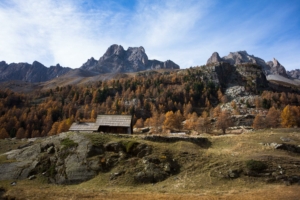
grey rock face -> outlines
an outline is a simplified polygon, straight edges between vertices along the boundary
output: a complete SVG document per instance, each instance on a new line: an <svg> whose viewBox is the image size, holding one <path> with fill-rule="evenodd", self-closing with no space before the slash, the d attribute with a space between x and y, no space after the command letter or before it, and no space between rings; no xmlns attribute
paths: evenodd
<svg viewBox="0 0 300 200"><path fill-rule="evenodd" d="M88 68L97 64L98 61L96 60L92 57L91 58L87 60L87 62L82 65L82 68Z"/></svg>
<svg viewBox="0 0 300 200"><path fill-rule="evenodd" d="M234 65L245 63L251 63L256 64L260 66L261 66L265 73L266 74L268 74L270 70L270 66L267 65L263 59L256 57L252 55L250 55L245 51L239 51L237 52L233 52L229 53L229 55L222 58L222 59L231 64Z"/></svg>
<svg viewBox="0 0 300 200"><path fill-rule="evenodd" d="M269 75L276 74L289 78L293 78L300 79L300 70L292 70L291 72L287 72L284 66L282 65L274 58L273 61L266 62L262 59L261 58L250 55L245 51L239 51L235 52L230 52L228 55L221 58L217 52L214 52L210 58L208 59L207 64L222 62L226 62L232 65L237 65L241 64L252 63L261 66L263 71L266 76Z"/></svg>
<svg viewBox="0 0 300 200"><path fill-rule="evenodd" d="M218 52L214 52L211 57L207 60L207 64L219 62L222 62L222 60L219 55Z"/></svg>
<svg viewBox="0 0 300 200"><path fill-rule="evenodd" d="M76 184L94 178L98 173L111 171L115 171L109 179L116 179L120 176L131 173L131 178L140 182L157 182L165 179L179 170L179 165L172 159L167 157L161 160L157 157L150 157L153 149L149 145L132 141L112 142L108 142L101 144L93 145L91 140L79 133L61 133L60 135L52 136L44 139L39 143L19 149L14 150L6 153L7 159L10 161L6 163L0 163L0 180L12 180L25 179L40 174L46 176L50 182L60 184ZM63 140L68 140L72 145L63 144ZM134 159L140 165L132 166ZM117 172L114 170L120 168ZM146 174L146 179L143 174Z"/></svg>
<svg viewBox="0 0 300 200"><path fill-rule="evenodd" d="M289 77L295 79L300 79L300 69L294 69L296 70L287 71L288 78Z"/></svg>
<svg viewBox="0 0 300 200"><path fill-rule="evenodd" d="M66 68L62 67L58 64L55 66L50 66L50 68L45 67L44 65L36 61L34 61L31 65L27 63L15 63L7 64L7 63L3 61L1 62L0 63L0 82L2 81L17 80L26 81L34 83L37 82L42 82L47 81L62 75L66 73L71 70L70 68Z"/></svg>
<svg viewBox="0 0 300 200"><path fill-rule="evenodd" d="M120 45L114 44L108 48L104 55L97 62L92 58L82 65L81 68L90 71L101 73L106 73L129 72L133 72L151 69L179 69L179 66L173 62L169 60L165 62L154 60L149 60L147 56L143 47L130 47L126 50Z"/></svg>
<svg viewBox="0 0 300 200"><path fill-rule="evenodd" d="M289 77L288 76L286 72L286 69L274 58L273 57L273 61L270 61L266 63L271 67L271 74L277 74L285 77Z"/></svg>

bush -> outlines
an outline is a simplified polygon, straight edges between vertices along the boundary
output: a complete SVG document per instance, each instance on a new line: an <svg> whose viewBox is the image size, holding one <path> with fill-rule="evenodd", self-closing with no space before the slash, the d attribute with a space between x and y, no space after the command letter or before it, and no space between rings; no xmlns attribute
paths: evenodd
<svg viewBox="0 0 300 200"><path fill-rule="evenodd" d="M90 134L86 136L90 139L94 146L98 146L99 147L112 140L111 139L112 136L111 136L100 134L92 135Z"/></svg>
<svg viewBox="0 0 300 200"><path fill-rule="evenodd" d="M246 161L246 166L249 170L258 171L262 171L266 169L268 167L267 164L261 161L259 161L251 159L251 160Z"/></svg>

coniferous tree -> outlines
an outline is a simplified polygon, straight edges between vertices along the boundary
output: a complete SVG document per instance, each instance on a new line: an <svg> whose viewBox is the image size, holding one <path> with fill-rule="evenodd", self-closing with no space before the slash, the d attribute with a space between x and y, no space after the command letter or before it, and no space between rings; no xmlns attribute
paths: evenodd
<svg viewBox="0 0 300 200"><path fill-rule="evenodd" d="M255 118L253 122L253 127L256 129L261 129L266 128L267 124L266 125L265 119L262 115L258 114L255 116Z"/></svg>
<svg viewBox="0 0 300 200"><path fill-rule="evenodd" d="M218 117L216 124L216 127L219 129L221 129L223 134L227 133L226 132L226 129L230 127L231 125L232 127L232 122L230 113L228 111L224 110L225 111L222 111Z"/></svg>
<svg viewBox="0 0 300 200"><path fill-rule="evenodd" d="M280 113L279 111L274 108L276 107L271 107L268 112L266 116L266 121L265 119L266 124L268 127L269 128L277 128L279 126L280 122Z"/></svg>
<svg viewBox="0 0 300 200"><path fill-rule="evenodd" d="M9 136L7 132L3 127L0 131L0 139L10 138L9 137Z"/></svg>
<svg viewBox="0 0 300 200"><path fill-rule="evenodd" d="M292 109L290 105L289 105L285 106L285 107L281 113L281 123L283 127L285 127L289 128L297 125L297 120L295 114Z"/></svg>

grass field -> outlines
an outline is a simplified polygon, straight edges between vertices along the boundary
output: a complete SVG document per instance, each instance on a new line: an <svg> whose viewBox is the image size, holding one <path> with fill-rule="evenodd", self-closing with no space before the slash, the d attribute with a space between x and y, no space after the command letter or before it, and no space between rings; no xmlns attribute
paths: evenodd
<svg viewBox="0 0 300 200"><path fill-rule="evenodd" d="M59 185L49 184L45 177L38 175L38 178L34 180L24 180L18 181L16 186L11 186L9 181L0 181L0 187L6 191L5 195L6 199L12 198L21 199L128 199L132 200L139 199L248 199L299 199L300 194L299 185L295 184L287 186L281 181L268 182L269 177L255 177L247 176L242 173L239 178L232 179L223 177L230 170L240 170L245 171L246 165L246 161L252 159L262 161L268 164L268 171L273 172L278 172L278 166L285 170L285 175L300 175L300 159L299 154L293 153L287 151L274 149L267 145L262 144L275 142L278 143L283 143L282 138L287 138L290 140L287 144L300 145L300 129L275 129L252 132L240 135L231 135L213 136L205 135L211 143L211 146L207 148L202 148L195 144L189 142L183 141L172 143L161 143L142 140L138 138L133 139L139 142L147 143L153 147L153 154L162 155L168 151L177 161L181 167L179 173L168 178L161 182L153 184L139 184L128 181L130 176L126 174L115 180L109 180L110 173L114 171L104 173L100 173L94 178L81 184L73 185ZM97 136L91 138L97 142L102 142L97 140ZM1 145L3 145L2 152L6 142L1 141Z"/></svg>

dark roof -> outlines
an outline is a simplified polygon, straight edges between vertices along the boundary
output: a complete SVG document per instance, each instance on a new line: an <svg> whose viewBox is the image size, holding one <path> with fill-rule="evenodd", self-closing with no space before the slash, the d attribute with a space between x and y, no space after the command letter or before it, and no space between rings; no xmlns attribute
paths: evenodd
<svg viewBox="0 0 300 200"><path fill-rule="evenodd" d="M121 127L131 127L131 123L132 117L131 115L98 115L97 119L95 124L99 127L100 126L104 126Z"/></svg>
<svg viewBox="0 0 300 200"><path fill-rule="evenodd" d="M99 127L100 126L98 126L94 123L79 123L75 122L77 123L73 123L70 128L69 131L97 131Z"/></svg>

